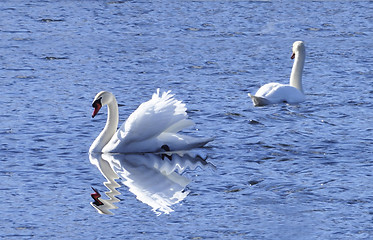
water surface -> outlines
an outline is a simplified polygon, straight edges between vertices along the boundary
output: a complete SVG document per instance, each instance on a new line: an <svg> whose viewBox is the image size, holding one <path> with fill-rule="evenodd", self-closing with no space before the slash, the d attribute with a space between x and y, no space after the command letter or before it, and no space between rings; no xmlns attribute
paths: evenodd
<svg viewBox="0 0 373 240"><path fill-rule="evenodd" d="M7 1L0 3L0 72L2 109L0 113L1 211L0 237L5 239L223 239L373 239L373 136L373 57L373 1L171 1L165 2L103 1ZM101 90L113 91L121 105L119 109L121 123L142 102L147 101L158 87L164 90L172 90L176 97L187 104L189 115L197 124L186 133L216 138L207 148L197 150L197 154L206 155L216 169L205 168L187 169L181 175L191 181L185 188L190 194L172 206L173 212L157 214L134 195L126 184L119 187L121 201L117 203L112 216L100 215L90 204L93 185L101 192L107 191L103 184L106 179L90 161L87 150L106 122L105 112L91 120L91 100ZM261 85L273 81L287 83L291 69L291 44L297 40L305 40L307 55L303 79L307 101L297 105L278 105L254 108L247 95L256 91Z"/></svg>

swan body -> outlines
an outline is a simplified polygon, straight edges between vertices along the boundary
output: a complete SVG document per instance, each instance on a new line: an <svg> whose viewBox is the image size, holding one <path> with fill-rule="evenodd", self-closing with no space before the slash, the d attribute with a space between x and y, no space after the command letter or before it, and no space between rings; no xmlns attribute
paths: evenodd
<svg viewBox="0 0 373 240"><path fill-rule="evenodd" d="M210 138L198 138L184 135L177 132L194 124L192 120L187 119L187 116L185 104L175 99L170 91L161 93L158 88L150 100L141 104L128 118L117 131L119 119L118 106L115 96L112 93L104 91L98 93L94 99L92 106L95 108L92 117L96 115L102 106L108 105L108 116L106 124L103 130L91 145L89 152L116 153L156 152L163 151L173 151L186 150L203 146L214 139Z"/></svg>
<svg viewBox="0 0 373 240"><path fill-rule="evenodd" d="M294 61L290 78L290 84L268 83L262 86L254 95L248 94L251 98L254 106L262 106L266 105L279 103L286 102L291 104L303 102L305 98L302 85L302 76L305 59L305 46L303 41L297 41L293 43L293 47L292 49L293 53L291 57Z"/></svg>

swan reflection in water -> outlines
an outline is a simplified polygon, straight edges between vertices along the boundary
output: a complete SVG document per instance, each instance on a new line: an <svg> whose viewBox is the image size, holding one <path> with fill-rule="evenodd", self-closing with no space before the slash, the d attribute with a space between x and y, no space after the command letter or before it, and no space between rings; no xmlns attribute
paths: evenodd
<svg viewBox="0 0 373 240"><path fill-rule="evenodd" d="M174 210L170 207L183 200L190 192L184 189L191 181L181 174L187 169L194 170L198 167L204 168L207 167L215 168L214 164L208 163L205 159L198 155L192 155L189 153L170 153L156 154L152 153L136 154L114 154L107 153L103 154L89 154L91 163L96 166L107 180L104 184L109 190L106 194L109 199L102 199L100 192L93 187L94 193L91 195L94 200L91 204L99 213L103 214L114 215L110 210L118 208L114 203L121 201L116 196L121 194L116 190L121 186L116 180L127 186L132 193L142 202L152 207L152 211L159 215L163 213L168 214Z"/></svg>

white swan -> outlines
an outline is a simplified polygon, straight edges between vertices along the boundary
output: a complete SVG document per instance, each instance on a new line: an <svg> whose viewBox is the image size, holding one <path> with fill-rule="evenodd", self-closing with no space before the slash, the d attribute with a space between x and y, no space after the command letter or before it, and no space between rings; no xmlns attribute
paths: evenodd
<svg viewBox="0 0 373 240"><path fill-rule="evenodd" d="M194 124L192 120L187 119L187 116L185 104L175 99L170 91L161 93L158 88L150 100L141 104L128 118L117 131L119 119L118 106L115 96L112 93L104 91L100 92L96 95L92 104L94 110L92 117L96 116L102 106L108 105L108 116L106 124L103 130L91 145L89 152L133 153L138 152L150 152L186 150L203 146L214 139L210 138L198 138L184 135L177 133L181 130Z"/></svg>
<svg viewBox="0 0 373 240"><path fill-rule="evenodd" d="M295 58L292 69L290 79L290 84L270 83L263 85L254 95L248 94L251 98L253 102L254 106L260 106L278 103L286 102L291 104L295 103L304 102L305 98L302 85L302 75L305 59L305 46L303 41L297 41L293 43L291 60Z"/></svg>

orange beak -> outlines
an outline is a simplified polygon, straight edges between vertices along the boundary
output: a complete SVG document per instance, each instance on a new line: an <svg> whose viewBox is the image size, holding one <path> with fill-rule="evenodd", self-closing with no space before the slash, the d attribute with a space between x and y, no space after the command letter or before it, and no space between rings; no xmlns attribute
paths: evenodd
<svg viewBox="0 0 373 240"><path fill-rule="evenodd" d="M100 102L99 101L95 101L92 105L94 108L94 110L92 114L92 118L94 118L97 114L101 108L102 106Z"/></svg>

